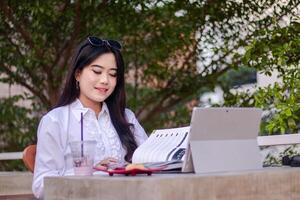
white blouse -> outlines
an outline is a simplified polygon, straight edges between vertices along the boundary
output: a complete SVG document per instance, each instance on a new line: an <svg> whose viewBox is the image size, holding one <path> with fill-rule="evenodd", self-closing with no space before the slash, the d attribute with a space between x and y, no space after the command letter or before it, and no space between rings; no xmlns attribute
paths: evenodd
<svg viewBox="0 0 300 200"><path fill-rule="evenodd" d="M111 121L107 106L104 102L102 108L97 120L95 112L89 108L85 108L78 99L76 101L66 106L56 108L47 113L41 120L39 125L37 134L38 138L33 182L32 189L34 194L37 198L41 198L43 195L43 178L46 176L55 176L74 175L70 148L68 144L71 141L81 141L81 113L83 113L83 140L97 140L96 151L94 161L95 164L108 157L113 157L117 159L121 162L125 162L124 157L126 155L126 151L123 147L116 131ZM144 142L147 138L146 133L137 120L133 112L128 109L125 110L126 117L128 122L134 125L132 131L138 146Z"/></svg>

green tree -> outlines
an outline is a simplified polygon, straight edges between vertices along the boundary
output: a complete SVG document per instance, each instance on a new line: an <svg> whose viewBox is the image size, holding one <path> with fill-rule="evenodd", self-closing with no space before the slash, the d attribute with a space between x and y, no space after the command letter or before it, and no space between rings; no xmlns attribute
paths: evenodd
<svg viewBox="0 0 300 200"><path fill-rule="evenodd" d="M245 46L245 53L241 55L236 55L243 65L258 70L256 72L271 76L275 69L278 73L278 78L282 81L263 88L259 88L253 93L246 92L236 93L232 93L226 85L223 87L227 91L225 94L225 105L248 106L253 106L260 107L264 109L263 123L261 129L261 134L275 134L294 133L299 131L300 123L299 117L300 111L300 103L299 88L300 84L299 49L300 30L299 9L299 1L288 1L286 2L280 2L270 5L264 9L257 6L257 10L268 20L258 20L259 24L267 23L269 26L255 30Z"/></svg>
<svg viewBox="0 0 300 200"><path fill-rule="evenodd" d="M299 117L300 113L300 35L300 17L291 18L290 25L284 27L278 26L271 31L262 31L259 35L263 38L258 41L254 40L249 46L243 60L249 65L258 69L262 73L267 74L271 74L273 70L278 70L278 76L282 81L282 83L277 83L273 86L269 86L265 88L261 88L254 94L255 104L256 106L261 107L268 111L266 117L266 122L263 128L265 133L296 133L299 129L300 121Z"/></svg>
<svg viewBox="0 0 300 200"><path fill-rule="evenodd" d="M38 117L53 106L58 98L67 68L70 64L71 56L77 43L88 35L97 35L121 40L124 45L124 56L126 60L128 80L129 102L142 122L149 130L154 128L155 121L159 122L158 126L164 125L166 121L158 120L159 116L166 119L171 119L163 114L176 111L176 105L183 105L197 97L204 88L211 88L215 79L221 72L199 77L196 65L196 56L197 52L195 35L200 24L204 23L204 19L197 14L207 10L211 3L203 6L198 2L145 1L16 1L0 1L1 16L0 28L1 32L0 45L2 50L0 56L2 63L0 70L3 82L22 85L29 91L24 97L33 101L36 115ZM173 114L175 119L173 125L185 116Z"/></svg>

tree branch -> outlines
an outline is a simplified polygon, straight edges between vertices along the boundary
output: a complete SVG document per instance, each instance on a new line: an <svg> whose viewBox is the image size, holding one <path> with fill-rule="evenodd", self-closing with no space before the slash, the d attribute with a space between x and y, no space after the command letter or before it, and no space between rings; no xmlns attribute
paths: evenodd
<svg viewBox="0 0 300 200"><path fill-rule="evenodd" d="M165 95L162 97L160 101L156 103L155 101L152 102L153 106L150 104L147 106L151 108L146 110L150 112L144 113L141 112L139 116L138 116L142 123L145 122L150 121L156 117L160 113L168 111L176 105L176 104L181 103L188 100L191 96L195 95L196 91L197 91L196 87L202 83L206 83L216 79L218 77L225 73L226 71L230 69L231 68L226 68L222 70L215 73L211 75L206 76L205 79L203 79L199 80L199 76L195 76L194 79L194 87L185 87L180 89L180 91L184 91L184 95L176 96L178 95L172 96L173 92L169 90L170 91L166 91ZM158 96L157 94L156 97Z"/></svg>
<svg viewBox="0 0 300 200"><path fill-rule="evenodd" d="M23 25L19 23L21 22L19 21L17 22L14 17L13 14L14 12L11 7L8 6L10 5L7 5L6 1L0 1L0 8L3 12L5 17L12 23L14 27L22 36L26 43L30 48L34 49L34 44L29 33L26 29L24 29Z"/></svg>
<svg viewBox="0 0 300 200"><path fill-rule="evenodd" d="M51 67L51 72L56 65L59 68L64 68L70 59L71 55L75 47L75 44L74 44L81 30L81 24L80 5L80 1L76 1L75 8L75 12L76 14L74 18L74 30L71 35L70 39L68 40L63 44L61 49L59 50L57 55L55 61Z"/></svg>
<svg viewBox="0 0 300 200"><path fill-rule="evenodd" d="M42 94L43 93L39 90L37 90L33 87L27 83L26 83L25 79L19 76L15 73L4 63L3 66L3 68L6 74L18 83L29 90L32 94L36 96L40 99L43 104L47 105L48 109L49 108L51 104L50 103L46 96Z"/></svg>

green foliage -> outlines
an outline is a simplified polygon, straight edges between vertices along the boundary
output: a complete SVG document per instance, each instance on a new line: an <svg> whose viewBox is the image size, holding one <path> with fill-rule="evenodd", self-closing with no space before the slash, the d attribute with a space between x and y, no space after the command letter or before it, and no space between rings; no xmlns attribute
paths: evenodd
<svg viewBox="0 0 300 200"><path fill-rule="evenodd" d="M35 138L37 127L38 118L34 117L31 110L17 104L25 99L21 96L12 96L14 97L4 99L0 99L0 134L0 152L11 152L22 151L29 144L35 143ZM23 160L13 160L9 161L0 161L0 171L7 170L24 170L26 169L22 161Z"/></svg>
<svg viewBox="0 0 300 200"><path fill-rule="evenodd" d="M174 109L172 106L169 110L165 110L158 116L154 115L149 117L149 122L146 121L143 126L148 133L150 133L154 128L152 127L156 127L156 129L164 128L169 127L188 126L190 122L191 114L191 110L193 106L197 106L198 104L197 97L195 93L195 96L193 96L187 99L182 103L178 104L177 102L173 102ZM139 97L143 97L138 99L139 102L147 101L148 99L147 98L149 94L151 94L156 93L158 97L160 91L155 91L152 89L148 88L144 88L139 90L140 94ZM136 106L137 110L139 109L140 105L140 104L135 105L134 99L133 98L129 99L128 104L131 107ZM134 88L129 85L127 87L127 94L131 96ZM142 113L136 113L142 115L144 114ZM166 102L162 102L163 105ZM144 112L147 112L147 108L146 111ZM203 91L200 92L203 93Z"/></svg>
<svg viewBox="0 0 300 200"><path fill-rule="evenodd" d="M278 76L282 81L282 83L277 83L272 86L258 89L254 96L255 100L255 106L263 108L266 112L265 123L263 124L262 131L267 133L276 134L294 133L298 131L300 122L299 118L300 110L300 69L299 65L300 57L300 33L300 23L292 21L290 25L282 28L278 27L267 34L266 32L262 32L263 39L253 41L253 42L248 48L243 60L246 63L256 68L266 75L270 75L274 69L278 71Z"/></svg>
<svg viewBox="0 0 300 200"><path fill-rule="evenodd" d="M2 144L0 147L0 152L22 151L28 144L33 143L35 139L37 119L33 117L30 109L17 105L17 103L24 99L20 96L16 96L4 99L0 99L0 133L1 131L0 140Z"/></svg>
<svg viewBox="0 0 300 200"><path fill-rule="evenodd" d="M268 152L263 162L263 166L265 167L269 167L271 166L275 167L282 166L282 159L284 156L288 156L289 158L299 155L299 145L295 144L293 145L287 145L271 146L267 146L262 149L263 152Z"/></svg>
<svg viewBox="0 0 300 200"><path fill-rule="evenodd" d="M0 171L25 171L27 170L22 160L1 160L0 163Z"/></svg>
<svg viewBox="0 0 300 200"><path fill-rule="evenodd" d="M297 132L299 128L297 124L299 121L300 104L299 100L299 86L297 90L292 89L291 91L289 87L280 86L277 82L273 87L270 86L259 90L255 96L256 102L256 106L261 107L268 111L268 115L266 117L266 123L264 127L265 132L272 133L281 133L281 134Z"/></svg>
<svg viewBox="0 0 300 200"><path fill-rule="evenodd" d="M238 58L241 62L241 66L246 66L258 70L256 72L269 76L277 70L280 82L261 88L256 88L256 91L247 91L243 92L233 91L228 87L228 83L232 82L231 78L235 78L231 75L225 76L228 79L222 79L220 83L225 91L224 96L225 101L224 105L229 106L253 106L262 108L264 111L263 122L261 126L261 135L272 134L277 134L294 133L299 131L300 125L299 116L300 112L299 108L300 102L299 90L300 86L300 69L299 65L300 57L300 33L299 14L296 8L299 7L299 3L291 1L284 5L281 2L274 6L273 11L273 15L265 18L265 22L258 20L258 24L262 25L269 22L269 25L264 28L254 30L251 34L252 36L245 47L245 54L236 53L233 57ZM287 12L286 4L291 6L290 12L292 14L288 17L283 14ZM261 5L258 3L257 8Z"/></svg>

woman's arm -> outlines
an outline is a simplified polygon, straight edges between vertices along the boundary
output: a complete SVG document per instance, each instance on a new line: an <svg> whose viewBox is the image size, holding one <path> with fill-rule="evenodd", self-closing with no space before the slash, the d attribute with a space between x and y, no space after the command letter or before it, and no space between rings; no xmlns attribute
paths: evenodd
<svg viewBox="0 0 300 200"><path fill-rule="evenodd" d="M131 129L133 133L138 146L142 144L148 137L145 131L138 121L134 114L131 110L127 109L125 111L129 124L130 123L134 125L133 129Z"/></svg>
<svg viewBox="0 0 300 200"><path fill-rule="evenodd" d="M44 180L43 180L45 176L58 176L62 175L65 163L64 159L63 144L61 140L61 136L62 132L58 122L52 118L47 114L41 119L38 129L38 137L36 157L35 163L34 174L32 189L34 194L37 198L41 198L43 196Z"/></svg>

